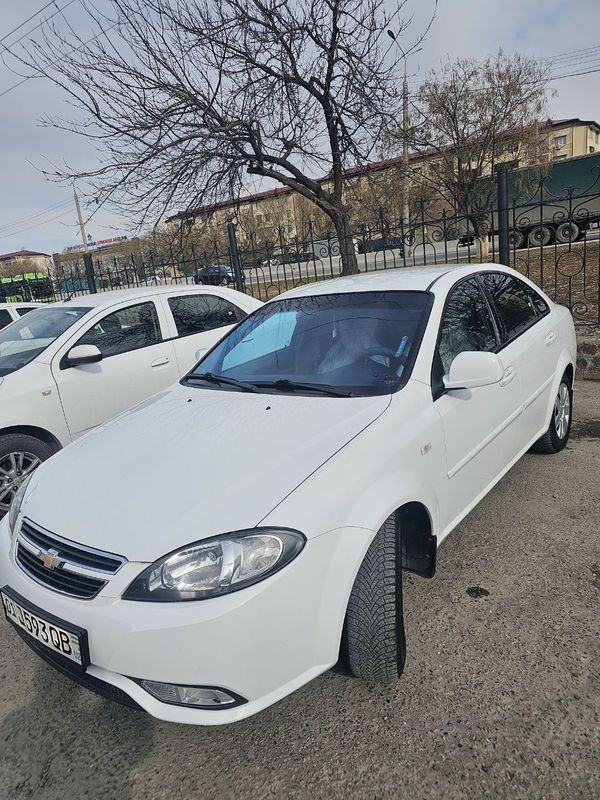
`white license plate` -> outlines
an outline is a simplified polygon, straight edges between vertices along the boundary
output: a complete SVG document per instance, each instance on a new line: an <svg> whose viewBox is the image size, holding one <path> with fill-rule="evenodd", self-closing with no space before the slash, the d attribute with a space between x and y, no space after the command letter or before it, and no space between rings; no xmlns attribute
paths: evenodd
<svg viewBox="0 0 600 800"><path fill-rule="evenodd" d="M31 636L55 652L83 666L82 649L79 635L63 628L38 615L27 609L3 592L0 592L2 599L6 616L8 620L25 631Z"/></svg>

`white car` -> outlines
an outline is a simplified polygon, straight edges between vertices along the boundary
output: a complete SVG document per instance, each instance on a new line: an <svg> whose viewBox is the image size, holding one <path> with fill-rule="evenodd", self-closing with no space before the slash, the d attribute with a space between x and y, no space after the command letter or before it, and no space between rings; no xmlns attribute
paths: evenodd
<svg viewBox="0 0 600 800"><path fill-rule="evenodd" d="M24 302L12 302L10 303L0 303L0 330L4 328L16 320L33 310L42 307L40 303Z"/></svg>
<svg viewBox="0 0 600 800"><path fill-rule="evenodd" d="M52 454L81 435L138 402L176 382L229 328L263 303L250 296L227 289L191 286L170 286L115 291L77 297L65 302L34 306L34 311L0 331L0 516L6 512L23 478ZM15 304L17 315L28 304Z"/></svg>
<svg viewBox="0 0 600 800"><path fill-rule="evenodd" d="M405 657L401 569L433 577L439 543L529 448L552 454L564 448L569 435L576 346L572 316L517 273L496 265L440 266L366 274L298 287L259 308L216 345L180 383L117 418L55 456L23 484L9 514L0 525L0 586L7 618L38 655L89 688L170 721L210 725L235 721L260 711L342 660L351 673L370 682L389 681L401 674Z"/></svg>

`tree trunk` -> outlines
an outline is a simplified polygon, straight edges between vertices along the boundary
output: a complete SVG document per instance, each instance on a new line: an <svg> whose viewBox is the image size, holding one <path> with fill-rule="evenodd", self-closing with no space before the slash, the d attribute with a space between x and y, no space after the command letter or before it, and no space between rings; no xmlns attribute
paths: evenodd
<svg viewBox="0 0 600 800"><path fill-rule="evenodd" d="M355 248L347 211L343 211L338 215L332 216L332 220L334 224L339 244L341 260L341 275L348 275L357 274L359 271Z"/></svg>
<svg viewBox="0 0 600 800"><path fill-rule="evenodd" d="M489 258L489 236L488 232L483 232L478 236L479 240L480 258L481 262L487 262Z"/></svg>

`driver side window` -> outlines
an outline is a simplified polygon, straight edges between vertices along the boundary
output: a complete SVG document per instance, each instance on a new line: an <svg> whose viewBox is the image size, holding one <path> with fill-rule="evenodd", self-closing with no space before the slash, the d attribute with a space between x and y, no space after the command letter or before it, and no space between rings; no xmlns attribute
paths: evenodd
<svg viewBox="0 0 600 800"><path fill-rule="evenodd" d="M105 316L80 338L77 344L93 344L99 348L104 358L156 344L162 341L159 321L154 302L146 302L121 309Z"/></svg>
<svg viewBox="0 0 600 800"><path fill-rule="evenodd" d="M498 344L494 324L486 301L478 282L474 277L462 282L450 292L441 325L440 336L436 356L443 369L443 375L448 374L452 362L459 353L466 351L494 351Z"/></svg>

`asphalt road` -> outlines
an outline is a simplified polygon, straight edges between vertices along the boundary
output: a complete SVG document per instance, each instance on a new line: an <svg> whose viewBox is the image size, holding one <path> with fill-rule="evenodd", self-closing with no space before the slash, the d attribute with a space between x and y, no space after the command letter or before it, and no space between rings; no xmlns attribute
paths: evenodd
<svg viewBox="0 0 600 800"><path fill-rule="evenodd" d="M590 800L600 797L600 506L597 495L600 472L600 382L577 385L577 423L569 447L559 456L526 456L442 545L435 580L407 579L405 593L409 653L404 677L388 689L371 689L352 679L330 672L258 716L229 727L205 729L156 722L144 714L110 704L77 687L38 660L2 620L0 624L0 799L62 800L71 797L111 800L245 798L436 798Z"/></svg>

